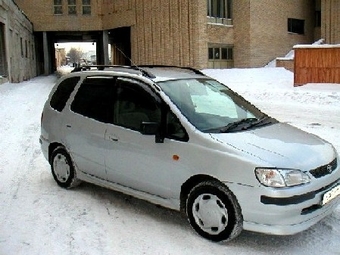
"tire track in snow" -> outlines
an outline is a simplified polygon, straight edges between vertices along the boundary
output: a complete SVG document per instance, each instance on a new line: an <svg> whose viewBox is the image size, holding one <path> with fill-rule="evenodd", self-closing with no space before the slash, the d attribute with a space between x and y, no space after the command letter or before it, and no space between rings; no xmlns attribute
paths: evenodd
<svg viewBox="0 0 340 255"><path fill-rule="evenodd" d="M2 154L0 161L0 177L1 181L0 190L0 202L4 205L0 211L0 216L2 220L0 223L0 241L7 243L5 254L23 254L24 246L29 250L30 242L24 236L34 235L25 232L32 231L31 226L32 220L39 218L34 213L34 200L33 198L40 195L33 192L32 181L35 177L37 169L35 166L35 162L41 153L39 148L38 135L40 128L39 119L41 110L48 93L51 89L52 85L51 81L56 79L53 77L44 77L43 79L37 78L30 81L18 84L7 84L0 86L0 100L2 107L0 107L0 117L2 121L0 128L0 138L1 142L0 147ZM46 81L46 85L43 83L36 83L35 79ZM4 251L0 248L0 254ZM14 237L19 234L19 238Z"/></svg>

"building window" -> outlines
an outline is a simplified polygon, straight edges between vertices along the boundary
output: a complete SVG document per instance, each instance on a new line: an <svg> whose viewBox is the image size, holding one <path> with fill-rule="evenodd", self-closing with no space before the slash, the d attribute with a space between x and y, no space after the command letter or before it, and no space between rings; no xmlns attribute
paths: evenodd
<svg viewBox="0 0 340 255"><path fill-rule="evenodd" d="M35 55L34 48L34 44L32 42L32 50L31 48L32 52L32 58L34 61L34 53Z"/></svg>
<svg viewBox="0 0 340 255"><path fill-rule="evenodd" d="M91 15L91 0L82 0L82 14L85 15Z"/></svg>
<svg viewBox="0 0 340 255"><path fill-rule="evenodd" d="M233 60L233 47L212 47L208 48L208 56L209 60Z"/></svg>
<svg viewBox="0 0 340 255"><path fill-rule="evenodd" d="M68 0L68 14L71 15L75 15L77 14L76 5L76 0Z"/></svg>
<svg viewBox="0 0 340 255"><path fill-rule="evenodd" d="M304 20L289 18L288 19L288 32L299 34L304 34Z"/></svg>
<svg viewBox="0 0 340 255"><path fill-rule="evenodd" d="M321 27L321 11L315 11L315 27Z"/></svg>
<svg viewBox="0 0 340 255"><path fill-rule="evenodd" d="M62 6L62 0L54 0L54 14L55 14L59 15L63 13Z"/></svg>
<svg viewBox="0 0 340 255"><path fill-rule="evenodd" d="M221 48L221 59L226 60L233 60L233 48L229 47L231 48Z"/></svg>
<svg viewBox="0 0 340 255"><path fill-rule="evenodd" d="M234 67L233 46L231 45L226 45L210 44L208 47L208 68L232 68Z"/></svg>
<svg viewBox="0 0 340 255"><path fill-rule="evenodd" d="M232 0L207 0L207 12L208 20L209 22L220 23L228 25L232 25Z"/></svg>
<svg viewBox="0 0 340 255"><path fill-rule="evenodd" d="M25 40L25 57L28 58L28 51L27 40Z"/></svg>
<svg viewBox="0 0 340 255"><path fill-rule="evenodd" d="M21 53L21 57L24 57L23 44L23 39L24 38L20 37L20 41Z"/></svg>
<svg viewBox="0 0 340 255"><path fill-rule="evenodd" d="M6 53L5 36L5 26L4 24L0 22L0 75L7 75L7 64ZM13 33L13 32L14 31L10 30L11 37L9 38L12 39Z"/></svg>

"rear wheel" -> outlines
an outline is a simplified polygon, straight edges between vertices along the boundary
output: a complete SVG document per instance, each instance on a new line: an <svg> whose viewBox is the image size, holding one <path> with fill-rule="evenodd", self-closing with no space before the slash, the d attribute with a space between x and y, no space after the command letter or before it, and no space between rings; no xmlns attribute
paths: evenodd
<svg viewBox="0 0 340 255"><path fill-rule="evenodd" d="M60 146L55 149L52 153L51 158L51 166L52 174L54 178L58 185L64 188L71 188L76 186L81 182L77 179L76 174L76 172L72 161L71 158L64 148Z"/></svg>
<svg viewBox="0 0 340 255"><path fill-rule="evenodd" d="M235 197L227 187L218 181L206 181L201 183L200 183L192 189L188 196L186 206L186 210L189 221L191 225L197 233L206 238L213 241L228 241L239 235L242 230L243 220L240 207Z"/></svg>

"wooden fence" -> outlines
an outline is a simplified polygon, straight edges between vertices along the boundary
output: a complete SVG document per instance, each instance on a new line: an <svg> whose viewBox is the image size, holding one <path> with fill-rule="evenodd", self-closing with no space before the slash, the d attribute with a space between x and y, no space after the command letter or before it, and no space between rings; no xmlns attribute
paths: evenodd
<svg viewBox="0 0 340 255"><path fill-rule="evenodd" d="M340 45L319 45L315 46L311 45L308 46L298 45L294 47L295 52L294 65L294 86L299 86L308 83L340 83Z"/></svg>

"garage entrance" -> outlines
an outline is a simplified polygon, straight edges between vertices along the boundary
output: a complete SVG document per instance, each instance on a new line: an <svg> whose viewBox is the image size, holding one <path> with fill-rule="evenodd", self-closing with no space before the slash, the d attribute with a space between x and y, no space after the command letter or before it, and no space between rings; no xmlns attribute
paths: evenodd
<svg viewBox="0 0 340 255"><path fill-rule="evenodd" d="M109 42L111 45L111 61L113 65L131 65L131 28L129 27L123 27L119 28L108 30Z"/></svg>

